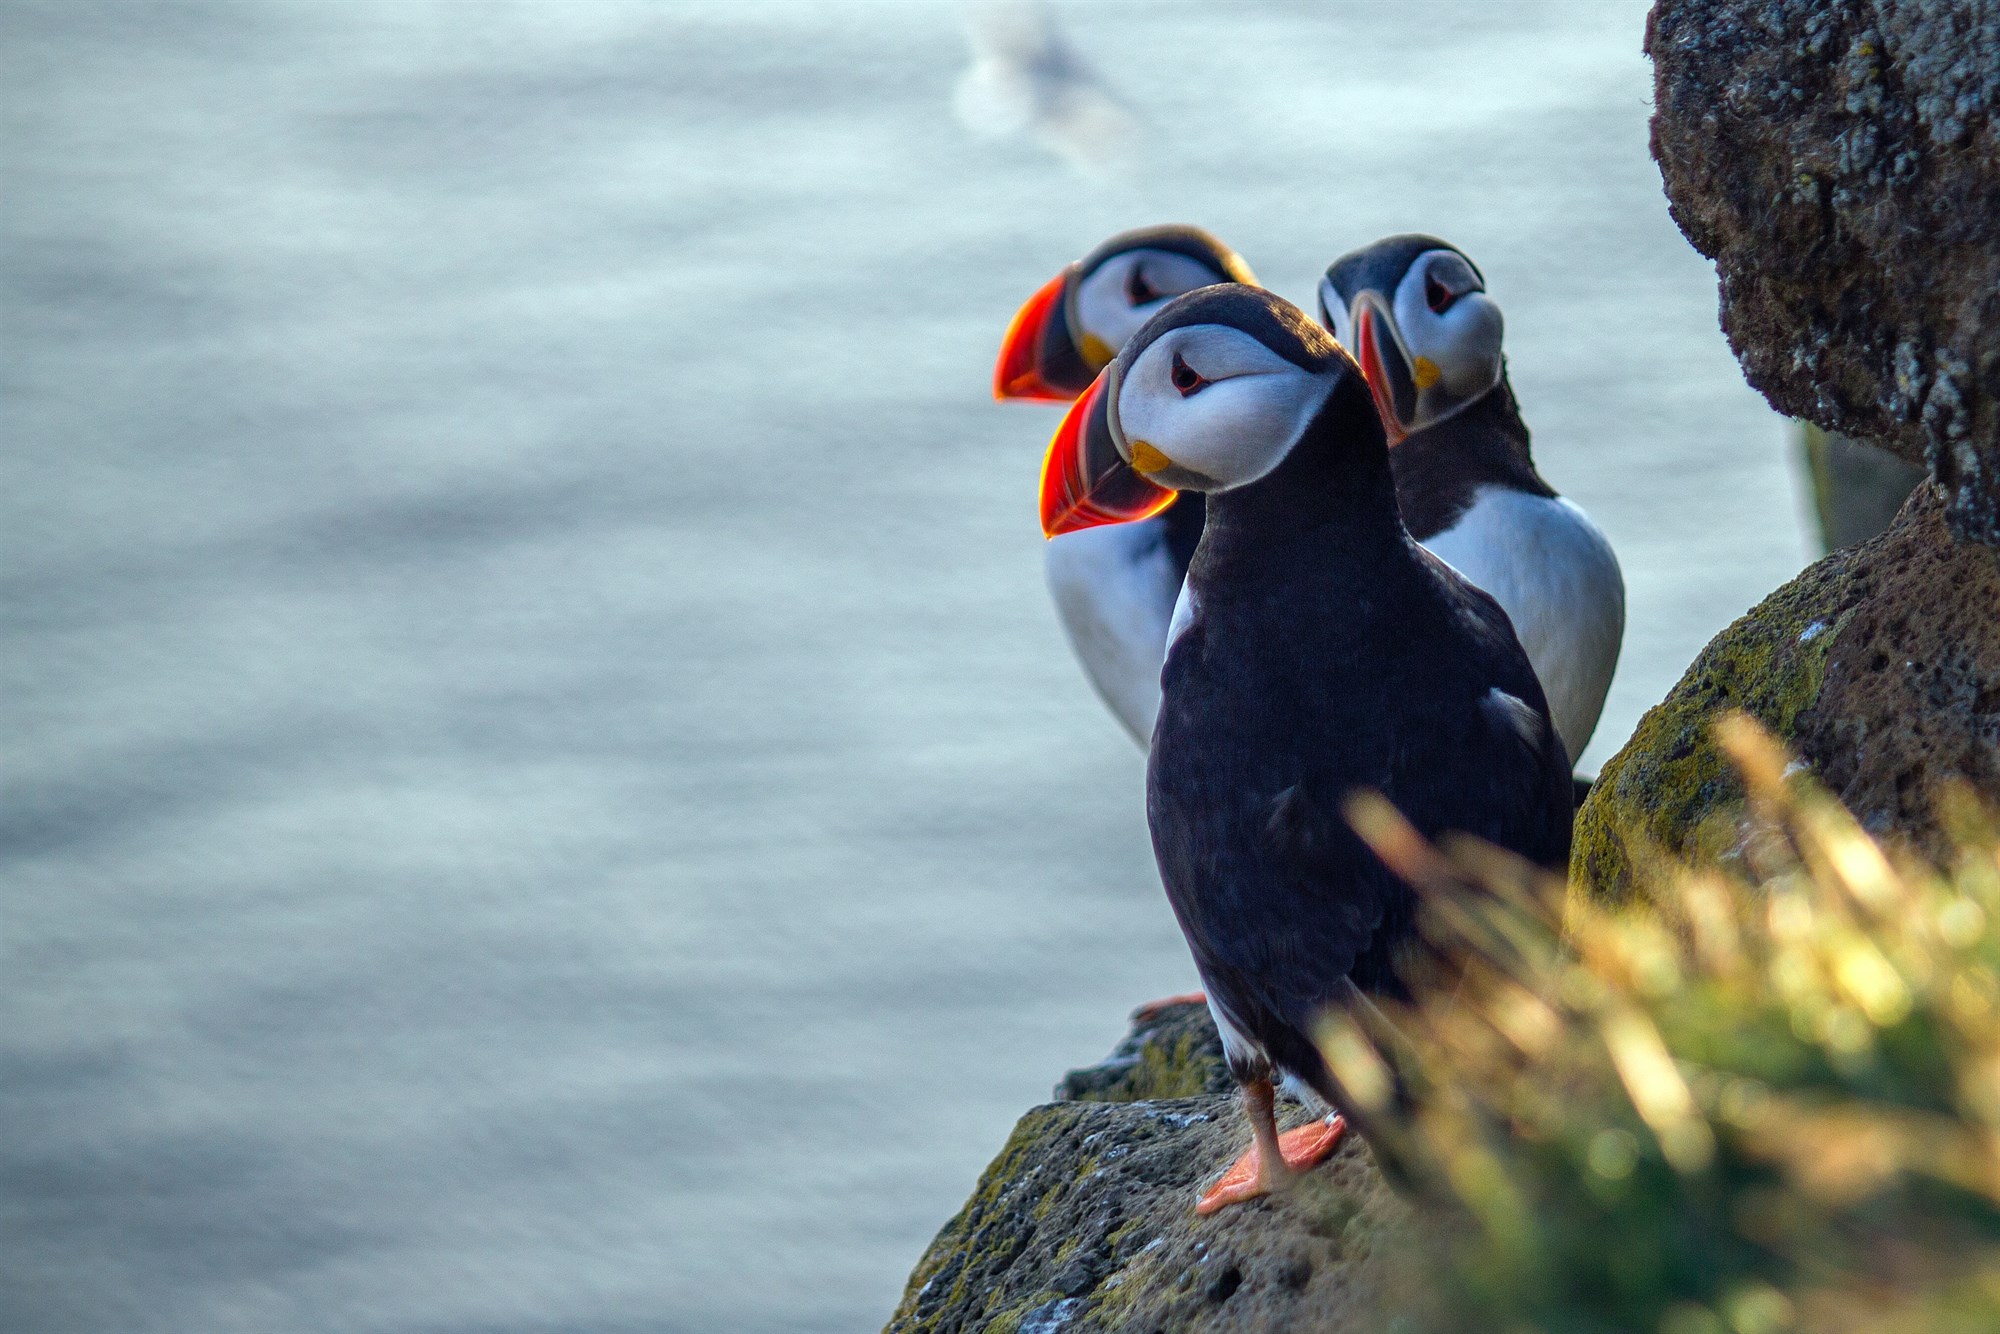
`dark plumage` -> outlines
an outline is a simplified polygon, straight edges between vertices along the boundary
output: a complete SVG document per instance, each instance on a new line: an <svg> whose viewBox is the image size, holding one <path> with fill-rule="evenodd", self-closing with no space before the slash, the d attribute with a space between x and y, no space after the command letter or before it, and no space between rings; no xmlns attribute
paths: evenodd
<svg viewBox="0 0 2000 1334"><path fill-rule="evenodd" d="M1392 452L1399 504L1406 527L1421 542L1452 527L1470 505L1479 487L1495 484L1549 498L1557 494L1535 469L1530 452L1530 436L1503 368L1498 383L1483 397L1451 417L1412 434ZM1394 292L1413 262L1427 252L1457 249L1436 236L1412 233L1390 237L1337 259L1327 270L1326 279L1335 292L1344 296L1363 291ZM1413 389L1404 367L1395 367L1406 378L1399 388L1406 393ZM1332 326L1322 295L1322 324ZM1477 265L1464 256L1466 264L1484 280Z"/></svg>
<svg viewBox="0 0 2000 1334"><path fill-rule="evenodd" d="M1580 756L1596 726L1616 667L1624 621L1624 584L1610 543L1582 509L1561 497L1536 469L1503 354L1504 318L1471 258L1438 237L1407 235L1385 238L1334 261L1319 289L1321 317L1361 362L1389 434L1403 520L1420 542L1501 602L1536 671L1573 762Z"/></svg>
<svg viewBox="0 0 2000 1334"><path fill-rule="evenodd" d="M1201 493L1184 491L1156 520L1164 529L1166 546L1176 578L1183 579L1199 543L1205 522L1206 500Z"/></svg>
<svg viewBox="0 0 2000 1334"><path fill-rule="evenodd" d="M1399 506L1407 529L1421 542L1452 528L1472 505L1481 487L1497 486L1539 497L1555 497L1558 493L1538 474L1530 454L1530 436L1505 375L1498 385L1462 411L1409 436L1392 451Z"/></svg>
<svg viewBox="0 0 2000 1334"><path fill-rule="evenodd" d="M1131 229L1108 238L1077 262L1078 272L1086 274L1093 271L1112 256L1137 250L1153 250L1182 255L1199 262L1235 282L1250 283L1254 281L1247 266L1238 255L1205 230L1185 224L1159 224Z"/></svg>
<svg viewBox="0 0 2000 1334"><path fill-rule="evenodd" d="M1148 778L1148 815L1162 877L1230 1046L1232 1072L1248 1083L1266 1075L1266 1060L1340 1105L1340 1093L1312 1041L1317 1016L1356 991L1401 995L1397 964L1412 934L1413 896L1359 840L1340 814L1342 797L1359 787L1383 792L1426 836L1464 830L1552 868L1567 859L1572 807L1568 764L1535 675L1497 604L1415 543L1399 516L1383 429L1358 369L1323 331L1278 299L1242 288L1208 288L1180 299L1145 327L1118 358L1122 374L1167 330L1193 324L1224 324L1245 331L1289 362L1338 382L1288 454L1261 479L1207 496L1206 526L1187 573L1193 614L1169 647Z"/></svg>
<svg viewBox="0 0 2000 1334"><path fill-rule="evenodd" d="M1384 238L1366 247L1346 254L1329 266L1326 276L1338 291L1349 294L1365 290L1392 291L1417 258L1428 251L1457 249L1448 242L1429 234L1407 233ZM1466 261L1483 281L1483 272L1466 256Z"/></svg>

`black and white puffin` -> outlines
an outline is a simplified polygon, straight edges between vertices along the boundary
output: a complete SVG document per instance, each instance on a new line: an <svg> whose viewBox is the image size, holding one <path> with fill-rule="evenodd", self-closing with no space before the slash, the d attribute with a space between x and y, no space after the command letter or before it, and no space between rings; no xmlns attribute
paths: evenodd
<svg viewBox="0 0 2000 1334"><path fill-rule="evenodd" d="M1215 237L1193 226L1169 225L1130 230L1112 237L1043 286L1017 313L1003 343L995 374L996 398L1068 402L1080 394L1141 326L1173 297L1219 282L1255 283L1246 263ZM1045 568L1050 594L1077 659L1106 705L1142 748L1149 744L1159 700L1159 674L1171 613L1202 526L1202 497L1192 494L1146 522L1069 533L1046 544Z"/></svg>
<svg viewBox="0 0 2000 1334"><path fill-rule="evenodd" d="M1618 561L1603 533L1582 509L1556 492L1536 470L1502 355L1503 319L1476 266L1460 250L1433 236L1410 234L1386 238L1335 260L1319 285L1320 318L1361 365L1386 426L1403 519L1418 541L1500 602L1537 673L1572 763L1580 756L1596 725L1619 657L1624 623L1624 588Z"/></svg>
<svg viewBox="0 0 2000 1334"><path fill-rule="evenodd" d="M1399 516L1385 433L1366 381L1349 355L1298 309L1257 288L1219 284L1176 299L1144 326L1066 416L1045 459L1041 498L1044 531L1054 535L1154 515L1181 489L1207 494L1206 521L1174 619L1148 773L1148 815L1161 876L1200 973L1254 1132L1253 1146L1197 1205L1203 1213L1265 1192L1330 1154L1343 1124L1338 1115L1279 1137L1273 1109L1273 1074L1295 1080L1337 1109L1345 1101L1313 1038L1323 1013L1370 993L1403 994L1398 962L1413 935L1413 896L1346 826L1340 803L1357 788L1382 792L1427 836L1463 830L1552 868L1566 861L1572 814L1570 767L1535 674L1499 605L1413 541Z"/></svg>

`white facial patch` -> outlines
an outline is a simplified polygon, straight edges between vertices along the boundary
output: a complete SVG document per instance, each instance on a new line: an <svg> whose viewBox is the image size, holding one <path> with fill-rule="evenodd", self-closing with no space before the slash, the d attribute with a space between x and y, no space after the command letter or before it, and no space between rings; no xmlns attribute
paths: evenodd
<svg viewBox="0 0 2000 1334"><path fill-rule="evenodd" d="M1175 473L1161 479L1172 485L1216 492L1255 481L1272 471L1291 449L1338 382L1338 376L1318 376L1288 361L1247 333L1224 324L1190 325L1163 333L1118 379L1111 425L1120 449L1144 471L1147 458L1162 454L1174 467L1206 480L1192 483ZM1186 381L1189 373L1207 382L1187 394L1175 385L1177 373Z"/></svg>
<svg viewBox="0 0 2000 1334"><path fill-rule="evenodd" d="M1346 301L1335 287L1330 278L1322 277L1319 289L1319 297L1327 325L1338 343L1352 354L1354 351L1351 314Z"/></svg>
<svg viewBox="0 0 2000 1334"><path fill-rule="evenodd" d="M1165 302L1199 288L1231 280L1206 264L1185 254L1153 249L1136 249L1109 257L1078 284L1074 298L1076 324L1083 333L1100 340L1114 355Z"/></svg>
<svg viewBox="0 0 2000 1334"><path fill-rule="evenodd" d="M1432 250L1418 256L1398 285L1392 300L1392 313L1419 390L1418 420L1413 428L1440 419L1489 391L1500 379L1504 319L1468 261L1454 250ZM1431 309L1431 297L1439 292L1452 294L1448 305L1442 312ZM1427 374L1418 364L1419 357L1428 361L1438 377L1432 384L1424 383Z"/></svg>

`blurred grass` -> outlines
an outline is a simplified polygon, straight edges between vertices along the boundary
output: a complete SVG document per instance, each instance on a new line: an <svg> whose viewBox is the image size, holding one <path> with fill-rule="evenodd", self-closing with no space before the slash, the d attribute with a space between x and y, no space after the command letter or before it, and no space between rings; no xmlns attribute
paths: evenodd
<svg viewBox="0 0 2000 1334"><path fill-rule="evenodd" d="M1430 847L1381 799L1356 798L1348 812L1360 833L1422 893L1427 968L1441 971L1423 1004L1333 1019L1323 1043L1387 1166L1462 1225L1442 1228L1418 1263L1440 1306L1429 1319L1437 1331L1704 1334L2000 1330L2000 822L1969 793L1954 794L1945 813L1958 851L1951 866L1920 865L1876 843L1751 720L1736 714L1717 730L1750 795L1735 851L1697 866L1655 859L1643 869L1643 905L1600 906L1507 854L1467 839Z"/></svg>

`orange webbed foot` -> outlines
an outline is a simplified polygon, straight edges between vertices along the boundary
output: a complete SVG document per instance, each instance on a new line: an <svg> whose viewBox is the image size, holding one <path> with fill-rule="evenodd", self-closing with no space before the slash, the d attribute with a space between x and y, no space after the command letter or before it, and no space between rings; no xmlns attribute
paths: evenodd
<svg viewBox="0 0 2000 1334"><path fill-rule="evenodd" d="M1278 1143L1285 1170L1266 1174L1256 1145L1245 1151L1196 1204L1197 1215L1207 1216L1229 1205L1252 1200L1279 1188L1293 1175L1311 1170L1327 1160L1342 1139L1348 1126L1338 1113L1329 1119L1315 1121L1281 1134Z"/></svg>
<svg viewBox="0 0 2000 1334"><path fill-rule="evenodd" d="M1175 1006L1185 1004L1206 1004L1207 998L1205 992L1196 992L1179 994L1148 1002L1138 1007L1132 1012L1130 1017L1133 1022L1143 1024L1156 1018L1164 1011Z"/></svg>

